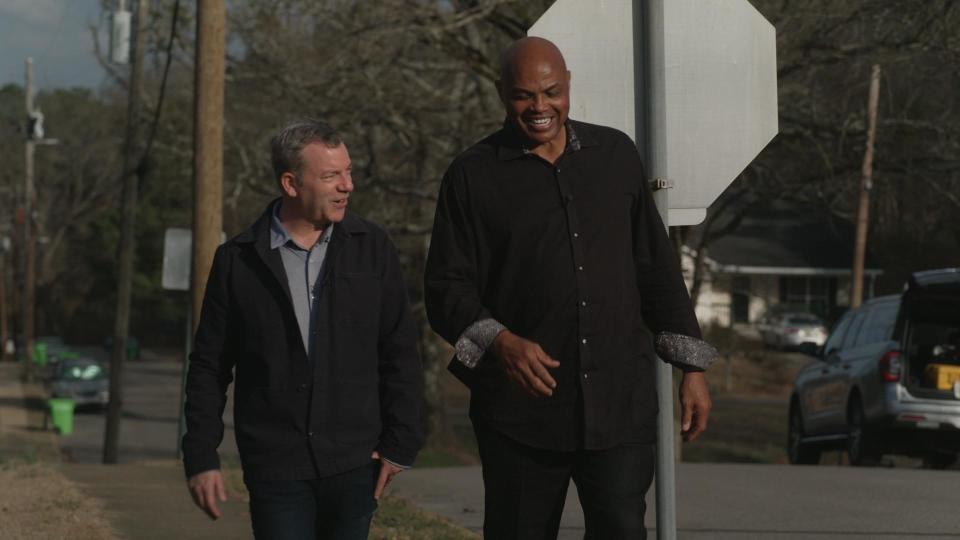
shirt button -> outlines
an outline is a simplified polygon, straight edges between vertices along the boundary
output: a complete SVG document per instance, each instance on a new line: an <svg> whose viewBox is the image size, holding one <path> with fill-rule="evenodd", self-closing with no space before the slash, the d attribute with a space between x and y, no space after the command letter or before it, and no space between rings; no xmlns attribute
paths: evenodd
<svg viewBox="0 0 960 540"><path fill-rule="evenodd" d="M584 379L588 379L588 373L584 373L583 376Z"/></svg>
<svg viewBox="0 0 960 540"><path fill-rule="evenodd" d="M586 345L588 341L586 340L588 339L584 338L582 340L582 344Z"/></svg>
<svg viewBox="0 0 960 540"><path fill-rule="evenodd" d="M574 238L578 238L579 236L579 234L575 232L574 231L573 236Z"/></svg>
<svg viewBox="0 0 960 540"><path fill-rule="evenodd" d="M578 270L581 271L583 271L583 266L578 266Z"/></svg>
<svg viewBox="0 0 960 540"><path fill-rule="evenodd" d="M314 432L312 431L308 431L307 435L309 436L307 437L312 437L314 436Z"/></svg>
<svg viewBox="0 0 960 540"><path fill-rule="evenodd" d="M587 302L586 301L582 301L581 304L581 305L585 307L587 304Z"/></svg>
<svg viewBox="0 0 960 540"><path fill-rule="evenodd" d="M303 392L307 387L307 385L305 384L300 384L297 389L299 392Z"/></svg>

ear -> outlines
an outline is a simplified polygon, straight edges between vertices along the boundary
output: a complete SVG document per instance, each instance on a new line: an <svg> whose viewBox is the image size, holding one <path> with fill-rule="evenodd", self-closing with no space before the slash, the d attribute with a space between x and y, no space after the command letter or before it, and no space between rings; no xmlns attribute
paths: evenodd
<svg viewBox="0 0 960 540"><path fill-rule="evenodd" d="M566 73L567 84L569 88L569 85L570 83L572 78L571 71L567 70Z"/></svg>
<svg viewBox="0 0 960 540"><path fill-rule="evenodd" d="M291 198L296 198L299 192L299 188L297 180L294 174L288 171L283 173L280 178L280 185L282 190L285 195Z"/></svg>

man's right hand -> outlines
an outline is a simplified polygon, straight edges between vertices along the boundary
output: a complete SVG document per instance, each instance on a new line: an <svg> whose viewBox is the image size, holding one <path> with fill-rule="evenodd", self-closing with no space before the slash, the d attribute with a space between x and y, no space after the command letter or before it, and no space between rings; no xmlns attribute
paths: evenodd
<svg viewBox="0 0 960 540"><path fill-rule="evenodd" d="M531 395L539 397L551 396L557 384L548 371L546 367L557 368L561 364L547 355L537 343L523 338L506 330L499 333L491 345L491 350L494 355L503 362L504 369L509 377Z"/></svg>
<svg viewBox="0 0 960 540"><path fill-rule="evenodd" d="M196 505L205 512L206 512L211 519L215 520L219 518L221 514L217 506L216 501L218 499L222 502L227 501L222 475L220 470L209 470L197 474L188 478L187 482L190 493Z"/></svg>

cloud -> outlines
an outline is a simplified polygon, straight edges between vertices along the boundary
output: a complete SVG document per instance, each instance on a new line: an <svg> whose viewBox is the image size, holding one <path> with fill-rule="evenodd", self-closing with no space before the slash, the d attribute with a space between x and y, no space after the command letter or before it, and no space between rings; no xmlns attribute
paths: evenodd
<svg viewBox="0 0 960 540"><path fill-rule="evenodd" d="M97 23L101 14L100 2L96 0L0 0L0 85L10 83L23 84L24 60L28 56L34 58L34 69L35 83L39 89L72 86L97 86L103 79L104 74L92 54L92 44L88 26Z"/></svg>
<svg viewBox="0 0 960 540"><path fill-rule="evenodd" d="M69 9L67 3L62 0L4 0L0 7L0 13L14 16L19 18L28 23L42 25L54 25L60 21L66 14Z"/></svg>

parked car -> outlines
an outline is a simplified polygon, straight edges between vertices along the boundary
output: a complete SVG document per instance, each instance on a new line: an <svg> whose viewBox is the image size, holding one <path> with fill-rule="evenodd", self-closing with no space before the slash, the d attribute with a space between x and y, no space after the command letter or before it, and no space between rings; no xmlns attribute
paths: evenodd
<svg viewBox="0 0 960 540"><path fill-rule="evenodd" d="M51 383L51 397L73 399L77 407L87 406L105 407L109 400L109 383L105 371L97 361L90 358L82 357L63 360L56 366Z"/></svg>
<svg viewBox="0 0 960 540"><path fill-rule="evenodd" d="M771 347L783 349L796 349L805 343L811 343L817 346L821 346L825 343L828 331L822 320L813 314L802 312L787 312L777 314L771 317L762 325L758 325L764 344Z"/></svg>
<svg viewBox="0 0 960 540"><path fill-rule="evenodd" d="M898 454L922 458L929 468L945 468L955 462L960 452L960 268L913 273L903 294L876 298L847 313L838 321L823 347L804 346L803 350L816 358L797 374L789 408L788 460L795 464L817 464L822 450L830 448L846 449L851 465L874 464L882 454Z"/></svg>

